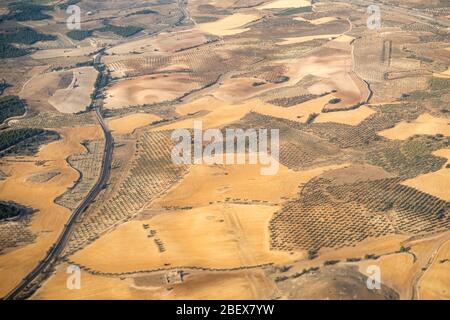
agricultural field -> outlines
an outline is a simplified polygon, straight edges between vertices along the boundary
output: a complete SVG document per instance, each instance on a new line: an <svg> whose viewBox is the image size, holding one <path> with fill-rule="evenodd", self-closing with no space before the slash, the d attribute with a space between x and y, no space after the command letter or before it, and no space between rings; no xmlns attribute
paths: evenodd
<svg viewBox="0 0 450 320"><path fill-rule="evenodd" d="M0 2L0 252L0 298L44 300L61 299L265 299L371 300L450 299L450 7L446 1L388 0L378 3L381 14L380 25L370 24L367 1L301 0L183 0L119 1L67 0L60 1ZM68 5L77 5L81 13L81 29L67 28ZM81 289L71 291L67 286L68 269L80 269ZM379 289L371 289L366 285L374 268L381 273Z"/></svg>

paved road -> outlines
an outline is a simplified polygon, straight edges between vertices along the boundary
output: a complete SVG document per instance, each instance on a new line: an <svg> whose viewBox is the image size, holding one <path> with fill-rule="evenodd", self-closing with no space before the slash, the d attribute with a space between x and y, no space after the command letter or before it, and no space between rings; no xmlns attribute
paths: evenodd
<svg viewBox="0 0 450 320"><path fill-rule="evenodd" d="M53 264L61 253L70 236L78 217L87 209L90 204L97 196L107 183L109 177L112 159L113 143L112 136L98 108L96 108L96 114L99 122L104 132L106 142L104 151L102 168L100 176L97 182L80 205L75 209L68 221L65 225L63 231L57 241L50 249L46 256L8 295L3 298L9 300L14 299L40 274Z"/></svg>

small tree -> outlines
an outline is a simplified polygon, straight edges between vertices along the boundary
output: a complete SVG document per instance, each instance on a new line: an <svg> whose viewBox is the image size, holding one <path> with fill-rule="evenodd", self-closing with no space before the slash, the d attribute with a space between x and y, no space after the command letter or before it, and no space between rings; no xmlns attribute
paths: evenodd
<svg viewBox="0 0 450 320"><path fill-rule="evenodd" d="M336 104L342 101L341 100L340 98L334 98L330 100L329 103L332 104Z"/></svg>
<svg viewBox="0 0 450 320"><path fill-rule="evenodd" d="M402 246L401 245L400 252L404 253L409 252L411 248L410 247L406 247Z"/></svg>
<svg viewBox="0 0 450 320"><path fill-rule="evenodd" d="M317 250L313 249L309 249L311 250L308 250L308 258L309 260L313 260L313 259L317 258L318 254Z"/></svg>

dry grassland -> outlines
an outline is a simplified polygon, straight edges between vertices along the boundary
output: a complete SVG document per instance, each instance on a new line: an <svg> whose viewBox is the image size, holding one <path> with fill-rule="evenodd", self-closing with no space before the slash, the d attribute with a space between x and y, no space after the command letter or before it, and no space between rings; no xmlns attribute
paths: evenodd
<svg viewBox="0 0 450 320"><path fill-rule="evenodd" d="M450 66L446 71L438 73L434 73L433 75L434 77L445 78L450 78Z"/></svg>
<svg viewBox="0 0 450 320"><path fill-rule="evenodd" d="M339 168L341 166L329 166L316 168L311 170L299 171L293 171L280 164L278 173L273 176L264 176L260 174L261 164L255 165L245 164L247 165L226 165L220 166L196 165L192 166L189 172L181 182L168 192L166 196L155 201L153 205L162 207L167 206L183 207L188 206L204 206L211 202L224 201L228 199L236 199L247 202L256 201L264 201L272 203L278 203L286 199L296 197L299 190L299 186L304 183L328 170Z"/></svg>
<svg viewBox="0 0 450 320"><path fill-rule="evenodd" d="M84 68L73 69L73 76L72 83L67 88L58 90L54 94L48 101L52 105L59 111L63 113L76 113L84 110L91 104L91 95L93 91L98 72L92 67L82 67Z"/></svg>
<svg viewBox="0 0 450 320"><path fill-rule="evenodd" d="M410 297L414 296L415 298L420 299L440 298L447 297L450 290L450 282L444 280L448 279L448 275L445 275L448 270L448 261L444 261L448 255L448 245L450 237L449 231L429 238L420 239L409 244L411 247L411 251L416 255L417 259L415 265L415 269L416 273L410 282L411 293ZM440 280L436 281L435 275L440 275Z"/></svg>
<svg viewBox="0 0 450 320"><path fill-rule="evenodd" d="M297 17L293 19L297 21L303 21L308 22L315 25L320 25L335 21L338 19L335 17L324 17L316 19L310 20L308 20L302 17Z"/></svg>
<svg viewBox="0 0 450 320"><path fill-rule="evenodd" d="M335 42L339 42L350 45L353 40L355 40L355 38L351 36L345 34L341 34L340 36L335 39L332 40Z"/></svg>
<svg viewBox="0 0 450 320"><path fill-rule="evenodd" d="M211 128L218 128L228 124L239 120L249 112L254 111L266 115L303 123L307 121L309 115L315 113L319 114L333 96L327 95L289 107L281 107L270 104L257 99L250 100L241 104L230 104L214 98L209 97L200 99L177 108L177 112L184 115L188 114L192 114L203 110L210 111L207 115L183 120L160 127L156 130L171 130L181 128L193 128L195 121L202 120L204 129ZM364 110L357 113L364 113L365 109Z"/></svg>
<svg viewBox="0 0 450 320"><path fill-rule="evenodd" d="M377 112L367 106L363 106L353 110L334 112L322 113L316 118L315 123L320 123L331 122L344 124L356 126L371 115Z"/></svg>
<svg viewBox="0 0 450 320"><path fill-rule="evenodd" d="M47 300L58 299L66 300L105 299L139 299L162 300L185 299L223 299L227 300L242 299L270 299L274 290L273 286L266 278L263 270L246 270L233 272L195 273L185 275L183 283L175 284L165 284L151 279L163 278L163 274L159 276L147 275L127 278L121 277L110 277L93 275L81 269L81 290L69 290L66 285L67 277L67 264L63 264L57 267L55 275L45 282L32 299L43 299Z"/></svg>
<svg viewBox="0 0 450 320"><path fill-rule="evenodd" d="M31 101L47 101L60 112L65 113L75 113L80 111L84 111L91 101L91 94L94 90L94 86L97 76L97 71L92 67L82 67L70 71L37 73L25 83L21 92L22 97Z"/></svg>
<svg viewBox="0 0 450 320"><path fill-rule="evenodd" d="M140 53L146 55L146 56L151 55L161 54L161 52L168 53L174 53L180 50L196 46L206 42L208 39L200 30L194 29L188 29L190 30L185 30L175 33L161 33L154 37L146 37L120 44L111 48L106 51L109 55L127 55L131 53ZM157 54L154 50L158 50Z"/></svg>
<svg viewBox="0 0 450 320"><path fill-rule="evenodd" d="M409 299L409 295L412 279L417 271L414 267L414 263L415 263L413 255L406 253L398 253L396 254L388 255L381 257L375 261L368 260L359 264L359 271L364 274L371 276L367 272L368 268L374 265L379 267L381 272L381 280L383 284L388 286L393 289L404 299Z"/></svg>
<svg viewBox="0 0 450 320"><path fill-rule="evenodd" d="M450 300L450 241L447 241L440 249L432 264L421 279L419 285L420 299L445 300Z"/></svg>
<svg viewBox="0 0 450 320"><path fill-rule="evenodd" d="M260 7L258 8L261 9L276 9L291 8L295 8L306 7L311 6L311 1L309 0L278 0L271 2Z"/></svg>
<svg viewBox="0 0 450 320"><path fill-rule="evenodd" d="M187 30L175 33L163 33L158 35L154 40L152 44L157 49L162 52L169 52L173 53L185 48L190 48L205 43L208 39L202 32L196 29Z"/></svg>
<svg viewBox="0 0 450 320"><path fill-rule="evenodd" d="M317 114L321 113L323 109L332 97L331 95L327 95L296 105L287 108L274 106L270 104L262 104L259 108L255 110L259 113L275 117L303 123L307 121L309 115L314 113Z"/></svg>
<svg viewBox="0 0 450 320"><path fill-rule="evenodd" d="M226 269L252 266L274 262L285 263L299 256L279 251L270 251L269 244L268 222L278 207L258 205L217 204L197 208L160 214L149 220L132 221L121 225L115 230L101 237L96 241L69 258L74 262L100 272L115 273L131 272L143 270L151 270L170 267L197 267L217 269ZM143 227L146 223L153 232L153 236Z"/></svg>
<svg viewBox="0 0 450 320"><path fill-rule="evenodd" d="M339 34L327 34L323 35L305 36L298 37L294 37L286 38L282 41L278 42L277 44L281 46L287 45L298 44L315 40L324 39L326 39L331 40L336 38L341 35Z"/></svg>
<svg viewBox="0 0 450 320"><path fill-rule="evenodd" d="M204 116L195 117L168 124L154 130L171 130L181 128L193 128L195 121L202 120L204 129L213 128L219 128L225 125L239 120L249 112L257 108L259 104L257 101L254 101L243 104L229 104L214 98L214 102L209 98L201 98L200 100L192 103L188 103L186 107L181 106L176 109L181 111L182 114L187 112L192 113L202 110L208 110L210 112ZM213 103L206 103L211 101Z"/></svg>
<svg viewBox="0 0 450 320"><path fill-rule="evenodd" d="M155 115L150 114L146 113L135 113L137 114L132 114L122 117L108 120L108 125L113 134L122 135L131 133L138 128L143 127L161 119L161 118Z"/></svg>
<svg viewBox="0 0 450 320"><path fill-rule="evenodd" d="M111 59L115 59L115 56L120 56L129 54L132 52L144 52L152 54L154 42L154 39L150 37L144 37L146 38L141 38L134 40L121 44L115 46L106 50L107 56L106 55L104 62L109 63Z"/></svg>
<svg viewBox="0 0 450 320"><path fill-rule="evenodd" d="M233 6L236 1L234 0L207 0L209 1L204 1L218 8L228 8Z"/></svg>
<svg viewBox="0 0 450 320"><path fill-rule="evenodd" d="M139 292L136 292L133 296L133 290L130 288L132 281L128 279L124 280L118 278L99 276L93 275L81 269L81 290L72 290L68 289L67 284L68 275L66 272L68 265L66 264L62 264L57 266L54 275L48 279L38 291L33 295L32 299L39 300L67 300L78 299L82 300L99 299L126 299L139 298Z"/></svg>
<svg viewBox="0 0 450 320"><path fill-rule="evenodd" d="M262 79L252 78L237 78L235 79L229 79L221 83L221 85L214 90L211 94L217 98L232 103L238 103L251 98L265 91L275 88L280 85L271 83L266 83L266 82L262 85L255 86L254 84L258 82L264 81ZM281 85L286 85L286 83Z"/></svg>
<svg viewBox="0 0 450 320"><path fill-rule="evenodd" d="M402 242L408 239L408 235L387 235L382 237L372 238L368 238L360 242L354 246L350 246L336 249L328 248L324 248L319 251L320 254L318 259L321 259L322 261L350 258L363 258L366 254L371 253L378 255L384 255L392 253L398 251L400 247Z"/></svg>
<svg viewBox="0 0 450 320"><path fill-rule="evenodd" d="M442 134L446 136L450 136L450 120L443 118L438 118L426 113L419 116L416 120L409 122L404 121L398 124L393 128L382 131L378 133L380 135L389 139L394 140L396 139L401 140L405 140L415 135L431 135Z"/></svg>
<svg viewBox="0 0 450 320"><path fill-rule="evenodd" d="M199 87L198 83L190 81L191 77L186 73L175 73L171 74L162 74L142 76L117 82L106 90L105 108L114 109L124 107L155 103L173 100L183 95L183 94Z"/></svg>
<svg viewBox="0 0 450 320"><path fill-rule="evenodd" d="M337 249L325 248L320 249L318 257L312 260L308 259L297 261L294 268L301 270L323 265L325 261L336 260L343 262L349 258L353 258L363 260L359 262L353 262L356 264L364 264L367 262L371 262L372 264L376 264L378 260L364 260L365 255L369 253L380 256L387 257L399 250L401 243L409 238L407 235L388 235L383 237L366 239L353 246L349 246Z"/></svg>
<svg viewBox="0 0 450 320"><path fill-rule="evenodd" d="M438 171L425 174L419 176L405 181L402 184L415 188L421 191L432 195L440 198L447 201L450 201L450 169L445 164L442 169L438 170ZM446 164L450 164L450 154L450 149L444 149L433 152L433 155L440 157L445 157L449 160Z"/></svg>
<svg viewBox="0 0 450 320"><path fill-rule="evenodd" d="M243 26L258 19L259 15L251 13L252 14L242 13L237 13L214 22L198 24L197 27L200 31L218 36L225 36L239 34L251 29L245 28L240 28Z"/></svg>
<svg viewBox="0 0 450 320"><path fill-rule="evenodd" d="M176 112L181 115L184 116L191 114L194 114L201 111L207 111L212 112L221 108L227 105L227 103L210 95L206 95L198 99L187 103L176 106Z"/></svg>
<svg viewBox="0 0 450 320"><path fill-rule="evenodd" d="M343 109L348 108L366 100L369 93L367 86L352 70L352 60L349 50L338 50L330 48L320 55L314 55L299 59L294 59L283 61L289 69L286 75L290 77L290 83L296 83L308 75L323 78L323 80L312 85L308 90L310 93L318 95L336 90L329 99L334 97L340 99L339 103L331 104L327 104L327 109ZM342 41L333 41L347 48L349 46L345 37Z"/></svg>
<svg viewBox="0 0 450 320"><path fill-rule="evenodd" d="M34 68L31 76L28 81L24 84L20 94L22 98L30 100L48 100L58 89L63 89L63 85L69 85L72 81L73 75L71 71L55 72L45 72L48 68Z"/></svg>

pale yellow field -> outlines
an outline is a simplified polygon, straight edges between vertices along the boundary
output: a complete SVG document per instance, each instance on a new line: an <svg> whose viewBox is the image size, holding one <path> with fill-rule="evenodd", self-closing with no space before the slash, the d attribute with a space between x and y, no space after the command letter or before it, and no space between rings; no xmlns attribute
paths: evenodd
<svg viewBox="0 0 450 320"><path fill-rule="evenodd" d="M115 230L103 236L69 258L74 262L98 271L116 273L172 267L235 268L245 266L250 266L274 262L288 262L300 256L292 255L287 252L271 251L269 245L268 223L274 213L278 208L274 206L256 205L217 204L188 210L162 213L149 220L132 221L121 225ZM156 233L154 237L149 237L149 230L144 229L143 224L148 224ZM160 252L154 240L159 239L164 246L166 252Z"/></svg>
<svg viewBox="0 0 450 320"><path fill-rule="evenodd" d="M420 299L446 300L450 300L450 241L447 241L441 248L435 259L433 263L421 279L419 285Z"/></svg>
<svg viewBox="0 0 450 320"><path fill-rule="evenodd" d="M161 118L155 115L150 114L146 113L134 113L136 114L131 114L124 117L119 118L115 118L111 120L108 120L108 125L111 131L115 134L121 135L131 133L136 129L150 124L161 119Z"/></svg>
<svg viewBox="0 0 450 320"><path fill-rule="evenodd" d="M261 9L274 9L291 8L295 8L306 7L311 6L311 1L307 0L277 0L273 2L271 2L260 7L258 8Z"/></svg>
<svg viewBox="0 0 450 320"><path fill-rule="evenodd" d="M352 106L361 102L365 102L369 94L368 86L352 71L352 63L350 46L345 37L342 41L335 40L329 42L341 47L347 48L348 50L331 50L325 55L313 55L299 59L292 59L281 61L287 66L288 70L286 74L290 79L290 83L296 83L308 75L319 77L324 79L319 82L315 82L308 90L312 94L320 95L335 90L337 91L331 95L330 99L334 97L341 99L339 103L331 105L327 103L327 108L334 109L340 109Z"/></svg>
<svg viewBox="0 0 450 320"><path fill-rule="evenodd" d="M178 106L177 111L182 114L193 113L202 110L211 111L203 116L191 118L168 124L154 130L171 130L181 128L193 128L195 121L201 120L204 129L213 128L218 128L222 126L239 120L252 111L267 115L290 120L303 123L307 121L309 115L313 113L320 113L324 107L332 97L332 95L327 95L287 108L281 107L270 104L257 99L250 100L241 104L232 104L226 103L218 99L210 98L203 98L179 107Z"/></svg>
<svg viewBox="0 0 450 320"><path fill-rule="evenodd" d="M331 22L335 21L338 19L335 17L324 17L316 19L310 20L308 20L300 16L299 17L295 17L294 20L308 22L312 24L317 25L325 24Z"/></svg>
<svg viewBox="0 0 450 320"><path fill-rule="evenodd" d="M335 17L324 17L322 18L315 19L313 20L309 20L309 22L315 25L319 25L324 24L335 21L338 19ZM298 20L297 18L294 20Z"/></svg>
<svg viewBox="0 0 450 320"><path fill-rule="evenodd" d="M50 72L38 72L24 84L20 94L25 99L38 101L43 100L47 101L60 112L65 113L75 113L80 111L84 111L91 101L91 94L93 91L98 72L92 67L82 67L70 71ZM61 83L67 82L64 86Z"/></svg>
<svg viewBox="0 0 450 320"><path fill-rule="evenodd" d="M108 299L112 300L119 299L157 300L166 299L200 299L222 299L226 300L241 299L269 299L274 292L273 284L268 281L263 271L259 270L246 270L233 272L197 273L190 274L184 277L184 282L177 284L161 284L137 285L135 280L140 278L109 277L93 275L81 270L81 290L69 290L66 284L68 275L66 272L67 264L57 266L55 275L45 282L32 299L56 300L63 300ZM147 277L143 274L142 278Z"/></svg>
<svg viewBox="0 0 450 320"><path fill-rule="evenodd" d="M228 79L225 81L223 81L219 87L214 89L211 94L215 97L222 100L232 103L239 103L246 100L250 99L255 96L262 93L262 92L270 90L276 87L285 86L291 83L290 81L281 84L267 83L263 85L257 86L252 85L261 80L256 78L237 78L235 79Z"/></svg>
<svg viewBox="0 0 450 320"><path fill-rule="evenodd" d="M355 38L346 34L343 34L329 41L325 44L325 47L332 49L343 51L345 51L349 53L349 57L351 57L352 47L352 43L355 39ZM352 66L347 71L353 70ZM353 60L350 61L353 62Z"/></svg>
<svg viewBox="0 0 450 320"><path fill-rule="evenodd" d="M204 116L187 119L165 125L156 129L157 130L171 130L181 128L193 128L195 121L201 120L203 124L203 129L214 128L218 128L226 124L234 122L239 120L252 110L255 110L258 106L258 102L254 101L243 104L229 104L214 98L202 98L191 103L177 107L177 111L184 115L202 110L211 111Z"/></svg>
<svg viewBox="0 0 450 320"><path fill-rule="evenodd" d="M315 123L319 123L330 122L340 123L350 125L357 125L367 118L371 115L375 113L375 111L367 106L363 106L356 109L347 111L331 112L326 113L322 113L316 118Z"/></svg>
<svg viewBox="0 0 450 320"><path fill-rule="evenodd" d="M446 256L448 252L445 248L448 244L450 240L450 232L445 232L434 236L430 236L429 238L421 239L412 242L411 246L411 250L418 258L415 264L416 274L411 282L415 286L413 287L415 297L419 299L428 299L432 296L447 295L450 289L450 282L441 280L447 278L440 271L445 271L446 266L441 266L440 261ZM435 277L438 273L441 278L437 282ZM439 264L435 270L435 263ZM422 297L422 293L426 294ZM430 277L428 274L430 271ZM422 290L423 287L426 290ZM444 270L441 267L444 267Z"/></svg>
<svg viewBox="0 0 450 320"><path fill-rule="evenodd" d="M202 44L206 42L207 40L206 36L198 29L190 29L188 30L184 30L180 32L174 33L161 33L154 39L153 46L157 48L160 52L174 52L182 48L187 48Z"/></svg>
<svg viewBox="0 0 450 320"><path fill-rule="evenodd" d="M282 85L288 85L299 81L309 74L325 79L307 89L312 93L319 95L337 89L336 93L330 94L287 108L280 107L266 103L257 99L249 100L243 104L239 99L249 98L252 91L242 84L243 79L235 79L236 84L225 82L226 85L213 89L210 94L217 98L206 97L177 107L177 112L184 115L194 113L203 110L210 111L207 115L201 117L204 128L216 128L238 120L251 111L304 123L312 113L320 113L332 98L337 97L342 101L332 107L343 107L350 106L366 99L368 91L363 81L351 72L351 62L350 53L342 52L337 52L324 57L311 56L306 58L285 60L278 62L286 65L288 69L286 73L290 80ZM370 115L371 111L367 107L360 110L351 111L352 119L343 119L341 116L340 121L347 121L351 123L357 123ZM179 128L192 128L194 121L200 119L193 117L161 127L168 130ZM328 121L330 116L324 116L324 121Z"/></svg>
<svg viewBox="0 0 450 320"><path fill-rule="evenodd" d="M233 0L208 0L208 3L216 7L221 8L228 8L234 5L235 3L235 1Z"/></svg>
<svg viewBox="0 0 450 320"><path fill-rule="evenodd" d="M32 71L32 75L29 80L25 82L20 93L21 97L28 100L43 99L48 100L58 89L62 89L60 86L60 81L64 78L72 78L72 71L52 72L45 72L48 68L39 67L35 67Z"/></svg>
<svg viewBox="0 0 450 320"><path fill-rule="evenodd" d="M398 251L402 242L409 238L407 235L388 235L382 237L374 238L370 238L366 239L351 247L345 247L337 249L331 248L324 248L320 250L319 259L328 260L339 259L343 259L351 257L364 257L367 253L371 253L379 255L388 254Z"/></svg>
<svg viewBox="0 0 450 320"><path fill-rule="evenodd" d="M421 191L435 196L447 201L450 201L450 169L445 166L438 171L425 174L419 176L402 182L402 184L415 188ZM450 163L450 153L450 149L443 149L433 152L433 154L440 157L444 157L448 159L447 165Z"/></svg>
<svg viewBox="0 0 450 320"><path fill-rule="evenodd" d="M295 198L299 190L299 186L304 183L328 170L336 169L344 166L333 166L319 167L311 170L301 171L293 171L280 164L278 174L271 176L264 176L260 174L260 170L263 166L259 164L257 165L246 164L244 165L225 165L221 166L217 165L213 166L205 165L193 165L188 173L181 182L172 189L163 197L154 202L154 206L203 206L216 201L223 201L228 198L233 199L267 201L273 203L279 203L285 198Z"/></svg>
<svg viewBox="0 0 450 320"><path fill-rule="evenodd" d="M408 299L409 288L411 287L411 282L414 275L417 271L413 268L414 264L414 260L412 255L407 253L399 253L381 257L375 261L365 261L359 264L359 271L364 274L371 276L367 272L369 266L379 266L381 273L381 282L393 289L400 294L401 298Z"/></svg>
<svg viewBox="0 0 450 320"><path fill-rule="evenodd" d="M448 254L449 250L448 241L449 237L448 233L443 233L428 237L408 240L409 237L405 235L394 235L362 242L353 248L346 248L328 251L320 255L319 259L338 259L344 257L354 257L363 256L368 253L383 255L375 260L367 260L355 263L363 274L367 274L368 266L376 266L380 267L381 275L381 282L397 291L400 295L400 299L411 299L414 291L420 293L415 298L423 299L438 298L444 294L448 295L450 282L445 281L445 272L448 272L448 264L439 264L439 261L449 258ZM411 251L402 253L398 252L402 245L410 248ZM434 264L428 269L430 260L433 259ZM440 245L447 242L447 248ZM437 250L439 254L433 258ZM437 266L436 270L432 269Z"/></svg>
<svg viewBox="0 0 450 320"><path fill-rule="evenodd" d="M317 77L326 78L333 83L337 89L347 84L340 83L334 79L343 74L347 74L351 72L352 63L350 51L331 51L325 55L318 56L316 55L312 55L302 58L290 59L282 61L281 62L285 63L288 68L287 75L294 80L300 81L305 76L310 74Z"/></svg>
<svg viewBox="0 0 450 320"><path fill-rule="evenodd" d="M345 34L341 34L343 35L340 35L335 39L332 41L340 42L348 44L356 38L353 37Z"/></svg>
<svg viewBox="0 0 450 320"><path fill-rule="evenodd" d="M189 114L193 114L200 111L214 111L228 104L227 103L213 96L206 95L194 101L179 105L175 108L177 113L184 116Z"/></svg>
<svg viewBox="0 0 450 320"><path fill-rule="evenodd" d="M446 71L438 73L434 73L433 75L434 77L445 78L450 78L450 67L448 67L448 69Z"/></svg>
<svg viewBox="0 0 450 320"><path fill-rule="evenodd" d="M256 14L237 13L214 22L198 24L197 27L200 31L211 34L219 36L235 35L249 30L245 28L239 28L245 25L258 19L260 17Z"/></svg>
<svg viewBox="0 0 450 320"><path fill-rule="evenodd" d="M70 214L69 210L54 203L54 199L63 193L77 181L79 173L68 165L66 159L71 155L80 153L86 150L80 143L87 139L98 139L102 137L102 131L97 125L63 129L59 133L63 136L61 140L43 146L35 157L24 157L21 162L15 162L1 168L11 176L0 182L0 192L3 200L8 200L40 210L32 216L30 230L39 236L34 243L19 248L0 256L0 296L4 296L8 292L44 257L47 250L55 242ZM46 172L55 170L61 173L45 183L30 182L27 178L37 173ZM46 161L44 166L38 166L35 161Z"/></svg>
<svg viewBox="0 0 450 320"><path fill-rule="evenodd" d="M138 52L146 55L146 56L154 54L154 49L158 49L159 52L174 52L178 49L190 47L203 43L207 40L204 34L200 30L194 29L190 29L177 32L178 33L169 33L163 32L154 37L150 37L152 36L137 39L113 47L107 50L108 54L121 55L126 55L134 52Z"/></svg>
<svg viewBox="0 0 450 320"><path fill-rule="evenodd" d="M431 135L442 134L446 136L450 136L450 121L449 119L433 117L431 114L426 113L419 116L416 120L409 122L402 122L398 124L393 128L382 131L378 133L380 135L389 139L393 139L404 140L412 136L419 134L427 135Z"/></svg>
<svg viewBox="0 0 450 320"><path fill-rule="evenodd" d="M282 41L277 43L277 45L286 45L297 44L306 42L318 39L326 39L331 40L336 38L341 35L339 34L327 34L323 35L306 36L296 37L292 37L286 38Z"/></svg>
<svg viewBox="0 0 450 320"><path fill-rule="evenodd" d="M279 118L282 118L294 121L305 123L307 120L309 115L313 113L319 114L332 97L331 95L327 95L290 107L285 108L276 106L269 104L262 104L256 111L263 114Z"/></svg>
<svg viewBox="0 0 450 320"><path fill-rule="evenodd" d="M410 238L406 235L391 235L377 238L369 238L362 241L354 246L341 248L337 249L333 248L324 248L319 251L318 257L312 260L308 259L297 261L293 266L291 273L298 272L313 267L318 267L322 268L326 261L335 260L340 260L339 265L355 265L363 274L367 274L367 267L370 265L378 265L381 269L381 279L383 284L386 284L396 289L399 285L401 298L409 299L411 294L411 278L420 267L416 264L412 263L412 255L404 253L400 254L395 252L399 250L401 243ZM375 260L364 260L365 254L373 254L383 256ZM363 261L355 262L347 262L346 258L359 258ZM416 269L411 270L412 266ZM400 287L405 284L407 286Z"/></svg>
<svg viewBox="0 0 450 320"><path fill-rule="evenodd" d="M190 74L176 73L168 75L147 75L119 81L112 84L106 91L105 108L115 109L124 107L155 103L173 100L185 93L199 87L195 82L190 81Z"/></svg>
<svg viewBox="0 0 450 320"><path fill-rule="evenodd" d="M131 52L139 52L143 50L148 50L153 47L154 39L155 38L149 37L144 37L146 38L141 38L121 44L115 46L105 51L110 55L125 55L130 53ZM105 59L106 62L109 59Z"/></svg>
<svg viewBox="0 0 450 320"><path fill-rule="evenodd" d="M120 278L98 276L92 275L82 270L81 271L81 286L80 290L72 290L68 289L67 284L68 277L71 276L67 272L68 264L62 264L56 267L55 274L42 284L42 287L33 295L32 299L39 300L67 300L78 299L82 300L99 299L128 299L139 298L139 292L137 291L134 293L131 287L132 283L132 280L128 279L121 280Z"/></svg>
<svg viewBox="0 0 450 320"><path fill-rule="evenodd" d="M73 82L66 88L57 90L52 97L49 98L48 102L54 106L59 112L66 113L76 113L84 110L91 104L91 95L93 91L98 72L92 67L85 67L81 68L73 69Z"/></svg>

